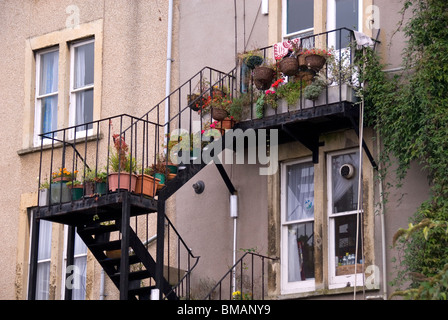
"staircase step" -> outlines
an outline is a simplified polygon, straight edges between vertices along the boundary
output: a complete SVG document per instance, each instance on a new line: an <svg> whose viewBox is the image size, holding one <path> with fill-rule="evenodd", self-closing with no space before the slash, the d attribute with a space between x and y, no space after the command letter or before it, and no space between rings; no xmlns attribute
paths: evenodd
<svg viewBox="0 0 448 320"><path fill-rule="evenodd" d="M121 240L114 240L114 241L95 243L90 245L91 250L92 249L99 250L105 250L103 251L112 250L116 250L121 249Z"/></svg>
<svg viewBox="0 0 448 320"><path fill-rule="evenodd" d="M88 235L94 235L103 234L109 232L119 231L119 228L117 224L113 224L109 225L88 226L78 232Z"/></svg>
<svg viewBox="0 0 448 320"><path fill-rule="evenodd" d="M145 279L151 277L151 275L149 271L145 270L138 270L140 271L130 272L129 273L129 280L140 280ZM111 278L118 278L118 280L120 276L120 272L118 272L111 276Z"/></svg>
<svg viewBox="0 0 448 320"><path fill-rule="evenodd" d="M107 265L117 267L120 265L121 259L122 258L108 258L106 259L97 261L102 265ZM135 255L130 255L129 258L129 263L130 265L141 262L139 258Z"/></svg>
<svg viewBox="0 0 448 320"><path fill-rule="evenodd" d="M150 296L152 290L156 288L156 286L148 286L146 287L142 287L134 289L131 289L127 292L129 292L129 295L138 295L140 298L140 300L149 300Z"/></svg>

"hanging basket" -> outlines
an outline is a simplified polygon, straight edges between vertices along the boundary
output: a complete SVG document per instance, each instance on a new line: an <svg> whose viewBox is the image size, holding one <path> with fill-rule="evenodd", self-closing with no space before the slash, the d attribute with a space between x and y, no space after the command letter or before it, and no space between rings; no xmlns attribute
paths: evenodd
<svg viewBox="0 0 448 320"><path fill-rule="evenodd" d="M287 57L282 59L279 63L279 68L282 73L286 76L292 76L296 75L298 71L299 65L298 59L297 59L293 57Z"/></svg>
<svg viewBox="0 0 448 320"><path fill-rule="evenodd" d="M306 63L308 67L309 68L316 71L316 72L320 70L325 65L326 59L326 58L320 55L314 54L310 54L312 55L308 55L305 57Z"/></svg>
<svg viewBox="0 0 448 320"><path fill-rule="evenodd" d="M254 83L258 90L266 90L270 88L273 82L274 74L274 70L268 67L256 67L254 70Z"/></svg>
<svg viewBox="0 0 448 320"><path fill-rule="evenodd" d="M221 121L225 119L228 115L227 111L223 109L217 108L212 108L212 118L218 121Z"/></svg>
<svg viewBox="0 0 448 320"><path fill-rule="evenodd" d="M298 78L301 80L305 81L307 84L311 84L313 80L316 73L314 70L310 69L305 69L307 70L300 70L296 76Z"/></svg>
<svg viewBox="0 0 448 320"><path fill-rule="evenodd" d="M297 57L299 68L303 69L304 68L308 68L305 57L307 57L303 54L301 54Z"/></svg>

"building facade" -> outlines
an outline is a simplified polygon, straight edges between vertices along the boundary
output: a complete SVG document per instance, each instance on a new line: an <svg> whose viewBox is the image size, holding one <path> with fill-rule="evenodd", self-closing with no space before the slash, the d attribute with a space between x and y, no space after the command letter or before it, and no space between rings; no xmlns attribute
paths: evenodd
<svg viewBox="0 0 448 320"><path fill-rule="evenodd" d="M116 147L119 153L124 149L120 139L125 138L135 173L156 161L178 128L190 133L204 130L209 117L190 111L188 98L194 93L213 95L214 87L236 97L242 92L252 92L251 82L243 82L244 75L250 75L239 58L242 53L261 48L265 59L274 59L274 45L299 39L303 48L332 49L335 57L352 54L346 49L356 30L372 39L376 50L388 66L387 73L399 72L404 39L400 33L394 34L402 3L378 0L276 0L212 1L208 0L146 1L3 1L0 5L2 33L1 90L3 119L8 119L0 130L9 143L8 152L3 152L0 171L8 180L2 200L2 255L11 259L2 261L3 274L0 278L0 299L99 299L138 298L172 297L173 293L165 287L182 280L189 292L176 291L176 297L202 299L244 254L252 259L237 263L238 270L227 274L225 296L248 291L250 298L289 299L304 298L351 299L354 293L358 299L385 298L393 289L386 284L394 277L393 257L398 253L390 248L393 235L400 227L406 226L409 218L428 193L428 187L421 183L426 177L418 168L413 168L403 188L391 193L387 207L380 207L382 190L375 162L381 145L376 132L371 128L359 126L359 106L350 94L342 97L342 89L331 103L332 90L342 88L341 82L328 87L321 99L311 103L302 97L294 106L280 101L277 111L266 107L262 119L254 117L254 109L249 107L237 126L247 137L241 148L231 145L221 153L222 166L213 162L190 165L154 197L137 197L135 190L124 196L114 190L85 194L79 199L53 199L58 193L62 196L65 186L50 190L50 203L40 203L45 198L38 190L46 181L55 183L58 172L82 181L92 170L96 179L104 166L109 174L110 154ZM87 237L94 216L99 222L114 220L118 228L101 225L115 232L109 247L133 248L117 259L102 260L106 247L98 247L99 236ZM136 279L141 282L135 289L126 282ZM129 274L117 276L119 269L130 268ZM154 259L140 252L144 246ZM216 289L211 298L223 298ZM117 270L107 266L115 260ZM143 285L148 289L144 294L138 291ZM145 272L150 279L137 278ZM130 212L123 209L130 202Z"/></svg>

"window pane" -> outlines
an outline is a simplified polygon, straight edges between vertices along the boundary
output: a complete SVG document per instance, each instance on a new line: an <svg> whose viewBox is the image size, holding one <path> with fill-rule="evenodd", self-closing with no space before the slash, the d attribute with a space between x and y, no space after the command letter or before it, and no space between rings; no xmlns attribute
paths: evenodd
<svg viewBox="0 0 448 320"><path fill-rule="evenodd" d="M357 209L358 193L358 167L359 159L358 152L332 157L332 193L333 213L352 211ZM344 164L348 164L352 166L354 170L354 174L350 177L345 177L341 175L340 169Z"/></svg>
<svg viewBox="0 0 448 320"><path fill-rule="evenodd" d="M48 97L41 99L41 133L44 133L56 130L57 128L57 113L58 95L54 96ZM47 135L50 137L52 135Z"/></svg>
<svg viewBox="0 0 448 320"><path fill-rule="evenodd" d="M49 286L50 266L50 262L40 262L42 263L38 263L37 267L36 296L36 300L48 300L49 298Z"/></svg>
<svg viewBox="0 0 448 320"><path fill-rule="evenodd" d="M345 27L352 30L358 30L358 0L336 0L336 29L340 28ZM337 32L336 47L338 49L347 47L350 41L350 32L344 29L341 33Z"/></svg>
<svg viewBox="0 0 448 320"><path fill-rule="evenodd" d="M314 165L311 163L302 163L298 164L287 166L287 200L286 221L290 221L308 219L314 218Z"/></svg>
<svg viewBox="0 0 448 320"><path fill-rule="evenodd" d="M334 218L335 232L335 243L336 275L352 274L354 273L356 242L356 222L357 218L355 214ZM357 263L361 263L362 258L361 255L361 230L359 230L358 243L358 250ZM357 268L357 273L361 273L362 271L360 267ZM361 222L360 227L361 229Z"/></svg>
<svg viewBox="0 0 448 320"><path fill-rule="evenodd" d="M287 0L287 34L293 33L304 29L313 28L314 0Z"/></svg>
<svg viewBox="0 0 448 320"><path fill-rule="evenodd" d="M80 88L94 83L94 43L92 42L85 45L75 47L75 58L74 73L75 79L74 84L74 88Z"/></svg>
<svg viewBox="0 0 448 320"><path fill-rule="evenodd" d="M293 282L314 279L314 223L312 222L298 224L290 225L288 227L288 282Z"/></svg>
<svg viewBox="0 0 448 320"><path fill-rule="evenodd" d="M40 60L39 95L42 95L57 92L58 82L58 51L53 51L55 52L50 52L40 55Z"/></svg>
<svg viewBox="0 0 448 320"><path fill-rule="evenodd" d="M86 288L86 270L87 256L81 256L83 257L78 257L74 259L74 263L76 267L75 269L77 273L75 277L73 277L72 299L75 300L85 300ZM76 249L76 244L75 247Z"/></svg>
<svg viewBox="0 0 448 320"><path fill-rule="evenodd" d="M82 91L76 93L76 115L75 124L78 125L93 121L93 89ZM77 127L77 131L85 131L87 127L83 126L79 126L81 127ZM93 127L90 123L87 128L90 129Z"/></svg>

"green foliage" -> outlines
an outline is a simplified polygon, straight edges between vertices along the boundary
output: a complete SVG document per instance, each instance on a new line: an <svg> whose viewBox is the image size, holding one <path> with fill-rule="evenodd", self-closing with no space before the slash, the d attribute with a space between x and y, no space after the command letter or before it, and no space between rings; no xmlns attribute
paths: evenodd
<svg viewBox="0 0 448 320"><path fill-rule="evenodd" d="M369 52L358 60L358 64L366 67L361 69L361 77L367 84L362 93L366 107L366 116L368 123L375 126L380 132L384 148L382 158L386 168L391 165L390 156L395 158L398 166L395 172L400 186L412 162L420 164L428 174L430 197L418 209L408 229L402 229L397 232L395 241L403 251L403 259L396 283L401 283L407 280L411 280L411 286L399 294L415 299L446 299L447 294L448 236L446 228L448 217L448 97L446 93L448 86L448 3L444 0L409 0L404 2L402 14L411 11L412 15L403 28L404 33L407 38L407 45L403 53L403 63L405 71L398 77L389 78L381 71L383 67L373 53Z"/></svg>
<svg viewBox="0 0 448 320"><path fill-rule="evenodd" d="M302 93L302 89L306 87L306 83L301 81L289 81L289 82L281 86L279 86L276 93L277 93L278 98L283 99L285 99L288 104L288 105L292 105L296 104L300 97Z"/></svg>

